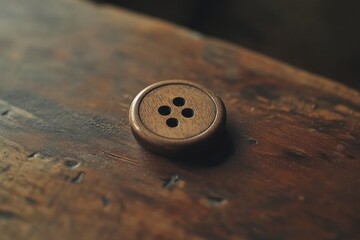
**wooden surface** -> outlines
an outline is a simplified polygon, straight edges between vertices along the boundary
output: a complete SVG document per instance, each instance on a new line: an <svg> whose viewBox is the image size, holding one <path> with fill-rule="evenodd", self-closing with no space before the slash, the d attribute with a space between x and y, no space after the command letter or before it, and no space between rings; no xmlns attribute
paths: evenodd
<svg viewBox="0 0 360 240"><path fill-rule="evenodd" d="M360 93L333 82L290 67L236 46L230 45L162 22L108 7L100 7L83 1L67 0L0 0L0 240L17 239L273 239L360 239ZM141 89L154 82L173 78L195 80L216 92L223 99L228 111L227 140L217 147L217 154L202 156L215 164L205 166L167 159L147 152L133 139L128 122L128 109L133 98Z"/></svg>

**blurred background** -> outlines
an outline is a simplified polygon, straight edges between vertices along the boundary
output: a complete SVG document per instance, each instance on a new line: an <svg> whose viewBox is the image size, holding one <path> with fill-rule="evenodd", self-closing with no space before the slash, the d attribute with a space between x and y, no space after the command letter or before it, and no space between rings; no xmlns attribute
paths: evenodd
<svg viewBox="0 0 360 240"><path fill-rule="evenodd" d="M208 35L217 37L240 45L320 75L327 76L354 88L360 89L360 1L344 0L254 0L250 1L238 0L119 0L92 0L98 3L112 4L167 20L201 32Z"/></svg>

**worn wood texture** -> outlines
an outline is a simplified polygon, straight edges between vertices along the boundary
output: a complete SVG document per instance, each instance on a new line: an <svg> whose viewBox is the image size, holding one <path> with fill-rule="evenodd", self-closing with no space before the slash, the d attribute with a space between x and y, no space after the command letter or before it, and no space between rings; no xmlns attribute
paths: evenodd
<svg viewBox="0 0 360 240"><path fill-rule="evenodd" d="M100 7L83 1L65 0L0 0L0 239L260 239L360 239L360 93L332 81L293 68L242 48L208 38L163 22L109 7ZM128 110L133 97L148 84L167 79L188 79L195 80L213 90L223 99L228 111L227 140L218 146L218 154L202 157L216 160L212 166L195 165L158 156L148 152L138 145L131 133L128 120Z"/></svg>

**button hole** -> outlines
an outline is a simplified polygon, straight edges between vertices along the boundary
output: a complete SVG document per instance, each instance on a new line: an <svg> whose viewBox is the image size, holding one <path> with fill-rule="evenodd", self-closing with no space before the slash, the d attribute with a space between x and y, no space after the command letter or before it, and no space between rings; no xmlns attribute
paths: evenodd
<svg viewBox="0 0 360 240"><path fill-rule="evenodd" d="M190 108L186 108L182 110L182 115L187 118L190 118L194 116L194 110Z"/></svg>
<svg viewBox="0 0 360 240"><path fill-rule="evenodd" d="M161 106L161 108L160 106L158 110L159 114L160 114L164 116L166 116L170 114L171 112L171 108L168 106Z"/></svg>
<svg viewBox="0 0 360 240"><path fill-rule="evenodd" d="M169 118L166 122L167 126L172 127L170 128L174 128L178 126L179 124L179 123L178 119L174 118Z"/></svg>
<svg viewBox="0 0 360 240"><path fill-rule="evenodd" d="M185 99L181 97L177 97L173 99L173 104L176 106L180 107L185 105Z"/></svg>

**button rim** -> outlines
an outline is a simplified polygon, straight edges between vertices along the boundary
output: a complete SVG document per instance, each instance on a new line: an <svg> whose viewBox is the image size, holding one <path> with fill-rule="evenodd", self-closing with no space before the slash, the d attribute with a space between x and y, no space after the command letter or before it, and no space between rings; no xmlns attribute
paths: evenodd
<svg viewBox="0 0 360 240"><path fill-rule="evenodd" d="M200 145L203 145L212 141L222 132L225 124L226 116L226 110L224 104L220 98L207 88L195 82L186 80L176 80L170 80L160 81L150 85L139 92L132 102L129 111L129 117L132 133L139 143L151 151L157 152L161 154L179 153L188 149L196 148ZM164 137L159 135L148 129L140 119L139 108L143 98L150 92L157 88L174 84L183 84L198 88L210 97L214 103L216 111L214 119L211 125L206 130L199 134L190 138L176 139Z"/></svg>

